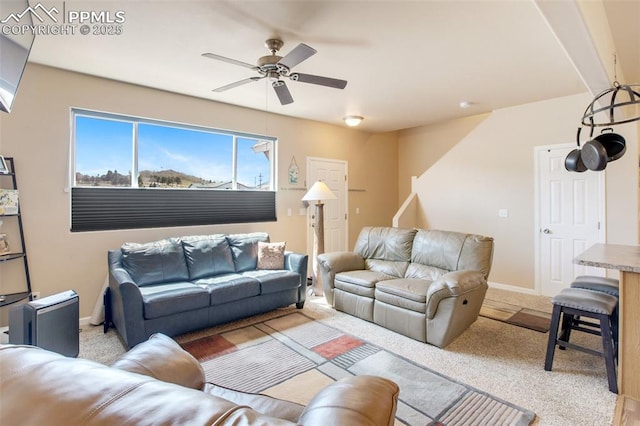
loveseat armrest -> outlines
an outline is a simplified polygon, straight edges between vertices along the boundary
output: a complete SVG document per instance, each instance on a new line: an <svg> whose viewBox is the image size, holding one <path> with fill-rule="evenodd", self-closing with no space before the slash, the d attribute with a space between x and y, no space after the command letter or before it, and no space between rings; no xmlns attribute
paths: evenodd
<svg viewBox="0 0 640 426"><path fill-rule="evenodd" d="M108 257L109 279L109 300L112 320L124 342L128 350L145 339L143 307L143 298L138 286L132 277L122 266L121 260L122 256L120 250L108 250Z"/></svg>
<svg viewBox="0 0 640 426"><path fill-rule="evenodd" d="M327 386L314 396L305 409L298 420L300 424L307 426L344 425L371 425L390 426L394 424L399 388L397 384L390 380L381 377L364 375L345 378Z"/></svg>
<svg viewBox="0 0 640 426"><path fill-rule="evenodd" d="M298 300L297 305L300 306L306 301L306 294L308 262L308 255L294 252L286 251L284 261L285 269L298 273L300 276L300 285L298 288Z"/></svg>
<svg viewBox="0 0 640 426"><path fill-rule="evenodd" d="M200 363L171 338L161 333L155 333L147 340L140 343L130 350L119 357L110 367L152 377L159 380L199 390L203 389L205 382L205 373Z"/></svg>
<svg viewBox="0 0 640 426"><path fill-rule="evenodd" d="M355 270L365 270L365 259L360 255L354 252L341 251L343 252L335 252L325 253L318 255L318 264L324 295L329 304L333 306L333 294L335 275L341 272Z"/></svg>
<svg viewBox="0 0 640 426"><path fill-rule="evenodd" d="M426 300L427 306L427 310L426 314L428 319L433 319L437 311L439 303L446 298L459 296L483 286L487 288L487 283L482 272L478 271L463 270L461 271L455 271L444 274L432 283L427 292Z"/></svg>

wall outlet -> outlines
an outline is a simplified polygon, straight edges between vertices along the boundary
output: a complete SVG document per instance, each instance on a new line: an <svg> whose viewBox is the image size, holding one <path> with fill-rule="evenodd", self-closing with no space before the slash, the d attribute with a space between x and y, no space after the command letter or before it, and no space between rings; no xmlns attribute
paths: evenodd
<svg viewBox="0 0 640 426"><path fill-rule="evenodd" d="M33 300L41 299L40 298L40 292L33 292L31 293L32 299Z"/></svg>

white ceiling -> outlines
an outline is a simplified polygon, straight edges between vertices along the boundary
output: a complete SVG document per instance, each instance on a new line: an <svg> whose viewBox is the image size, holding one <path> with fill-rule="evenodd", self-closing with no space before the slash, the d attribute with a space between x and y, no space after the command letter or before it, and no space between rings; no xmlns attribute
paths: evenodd
<svg viewBox="0 0 640 426"><path fill-rule="evenodd" d="M406 1L308 1L304 0L252 1L82 1L83 9L116 11L123 10L126 15L122 35L37 36L29 61L65 69L270 112L342 125L342 116L353 114L365 116L361 129L373 132L391 131L489 111L498 108L584 92L586 87L532 0ZM349 80L347 88L340 90L286 80L295 102L282 107L265 79L216 94L211 89L258 74L246 68L202 57L201 53L210 52L249 63L268 53L263 40L279 36L285 42L281 57L303 41L319 52L296 67L294 71ZM618 62L628 67L624 73L640 78L639 52L640 4L637 0L607 0L607 10L616 43L626 47L618 50ZM458 105L463 99L472 103L469 109L460 109Z"/></svg>

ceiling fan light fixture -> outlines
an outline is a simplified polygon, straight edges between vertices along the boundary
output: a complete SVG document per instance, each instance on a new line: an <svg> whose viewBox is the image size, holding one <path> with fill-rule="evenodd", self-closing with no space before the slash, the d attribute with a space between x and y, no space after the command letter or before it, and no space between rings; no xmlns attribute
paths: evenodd
<svg viewBox="0 0 640 426"><path fill-rule="evenodd" d="M241 66L260 73L260 77L246 78L242 80L216 88L213 92L222 92L266 77L271 83L282 105L292 104L293 99L289 90L281 78L286 77L293 81L340 89L344 89L348 81L310 74L297 73L291 73L291 69L317 53L315 49L305 44L301 43L283 57L276 54L284 44L280 39L267 39L265 45L272 55L261 56L255 65L211 53L203 53L202 55L209 58Z"/></svg>
<svg viewBox="0 0 640 426"><path fill-rule="evenodd" d="M364 118L361 116L352 115L348 115L348 116L343 117L343 120L348 126L353 127L358 126Z"/></svg>

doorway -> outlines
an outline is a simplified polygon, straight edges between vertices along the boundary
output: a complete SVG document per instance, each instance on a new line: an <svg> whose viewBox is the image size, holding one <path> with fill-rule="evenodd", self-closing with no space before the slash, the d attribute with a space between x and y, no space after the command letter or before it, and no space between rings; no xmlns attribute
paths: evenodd
<svg viewBox="0 0 640 426"><path fill-rule="evenodd" d="M316 181L320 180L324 182L337 197L333 200L325 200L324 205L324 220L325 252L342 251L347 250L348 238L348 223L347 218L348 198L347 161L311 157L307 157L307 175L306 180L307 188L311 187ZM307 253L313 253L313 243L314 233L313 226L315 209L311 206L307 210Z"/></svg>
<svg viewBox="0 0 640 426"><path fill-rule="evenodd" d="M541 295L552 297L568 286L577 275L603 275L602 269L575 265L572 259L594 244L605 241L604 180L604 173L587 170L583 173L569 172L564 167L565 156L577 146L573 144L534 147L536 180L536 288Z"/></svg>

